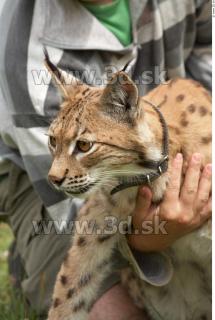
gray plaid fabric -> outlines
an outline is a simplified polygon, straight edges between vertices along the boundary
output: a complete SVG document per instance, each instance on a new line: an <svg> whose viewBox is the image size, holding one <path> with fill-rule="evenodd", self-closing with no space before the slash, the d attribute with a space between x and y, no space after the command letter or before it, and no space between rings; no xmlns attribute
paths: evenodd
<svg viewBox="0 0 215 320"><path fill-rule="evenodd" d="M59 95L51 82L44 83L39 76L44 75L43 54L42 45L46 45L52 60L62 69L79 72L76 75L91 85L100 85L105 78L106 67L110 65L120 69L131 59L131 76L137 82L141 96L158 84L160 80L156 78L156 70L165 71L167 78L182 77L190 76L202 82L207 88L211 89L211 1L201 0L134 0L130 2L133 25L133 43L127 47L123 47L117 38L108 30L77 1L67 0L62 1L58 0L4 0L4 5L0 5L1 13L0 27L1 33L0 70L0 173L5 174L8 169L8 161L12 161L26 170L35 188L53 219L64 219L71 218L75 213L81 202L75 199L67 199L61 194L52 190L47 181L47 175L51 161L45 134L51 120L58 110L60 101ZM155 81L146 83L138 82L146 71L153 72Z"/></svg>

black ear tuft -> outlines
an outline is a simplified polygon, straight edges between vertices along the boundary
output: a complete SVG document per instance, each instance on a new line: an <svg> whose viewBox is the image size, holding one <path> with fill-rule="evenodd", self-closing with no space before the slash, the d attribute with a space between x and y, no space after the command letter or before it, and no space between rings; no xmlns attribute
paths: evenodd
<svg viewBox="0 0 215 320"><path fill-rule="evenodd" d="M57 67L57 66L52 63L49 56L47 49L44 46L43 50L44 52L45 58L44 62L46 67L50 73L54 82L54 83L59 89L63 98L68 98L68 92L65 79L63 74Z"/></svg>
<svg viewBox="0 0 215 320"><path fill-rule="evenodd" d="M62 97L67 99L67 98L71 97L80 85L84 86L87 88L88 86L84 84L79 80L72 75L72 74L58 68L55 64L51 62L47 48L43 47L44 56L45 56L44 62L46 67L50 73L53 81L56 86L60 91Z"/></svg>
<svg viewBox="0 0 215 320"><path fill-rule="evenodd" d="M43 46L43 50L45 58L45 62L46 60L47 64L50 60L50 58L47 50L45 46Z"/></svg>
<svg viewBox="0 0 215 320"><path fill-rule="evenodd" d="M121 71L125 72L126 74L127 69L130 64L132 60L132 59L128 61L125 65Z"/></svg>
<svg viewBox="0 0 215 320"><path fill-rule="evenodd" d="M53 73L54 73L57 78L61 81L62 79L62 75L58 68L51 62L48 52L46 48L47 47L43 47L43 51L45 56L45 63L49 70Z"/></svg>

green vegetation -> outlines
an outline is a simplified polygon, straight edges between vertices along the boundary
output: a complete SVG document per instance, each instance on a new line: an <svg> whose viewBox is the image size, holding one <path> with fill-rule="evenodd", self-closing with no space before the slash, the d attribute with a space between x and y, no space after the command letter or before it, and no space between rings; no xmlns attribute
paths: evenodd
<svg viewBox="0 0 215 320"><path fill-rule="evenodd" d="M10 283L8 272L8 267L7 263L8 251L10 245L13 239L13 237L9 227L5 223L0 223L0 320L37 320L36 316L31 315L27 315L24 305L23 300L19 295L12 290Z"/></svg>
<svg viewBox="0 0 215 320"><path fill-rule="evenodd" d="M9 246L12 241L12 234L9 228L6 224L0 223L0 311L1 309L1 305L4 304L8 304L10 299L9 292L9 284L8 271L7 262L8 250Z"/></svg>

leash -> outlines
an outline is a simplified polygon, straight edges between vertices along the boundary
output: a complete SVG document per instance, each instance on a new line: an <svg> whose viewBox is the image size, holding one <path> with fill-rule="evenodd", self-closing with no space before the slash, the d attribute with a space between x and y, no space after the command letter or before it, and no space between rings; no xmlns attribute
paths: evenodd
<svg viewBox="0 0 215 320"><path fill-rule="evenodd" d="M166 122L159 108L149 101L143 99L146 103L150 105L157 113L159 117L160 122L162 126L163 136L162 153L162 157L161 159L156 161L154 160L144 160L142 165L146 168L154 170L146 174L137 175L132 177L121 177L120 180L120 184L114 188L112 189L111 194L112 195L120 191L130 187L149 184L147 185L149 185L167 171L168 167L169 153L169 143L168 130Z"/></svg>

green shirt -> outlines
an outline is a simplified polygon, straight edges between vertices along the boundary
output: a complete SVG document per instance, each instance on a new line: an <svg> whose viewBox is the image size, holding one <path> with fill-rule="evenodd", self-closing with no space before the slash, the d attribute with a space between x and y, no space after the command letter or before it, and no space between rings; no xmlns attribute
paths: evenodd
<svg viewBox="0 0 215 320"><path fill-rule="evenodd" d="M101 4L101 5L90 3L83 1L81 1L84 6L102 23L105 27L113 33L124 46L128 46L132 41L132 33L131 20L129 4L129 0L113 0L113 2L108 4Z"/></svg>

